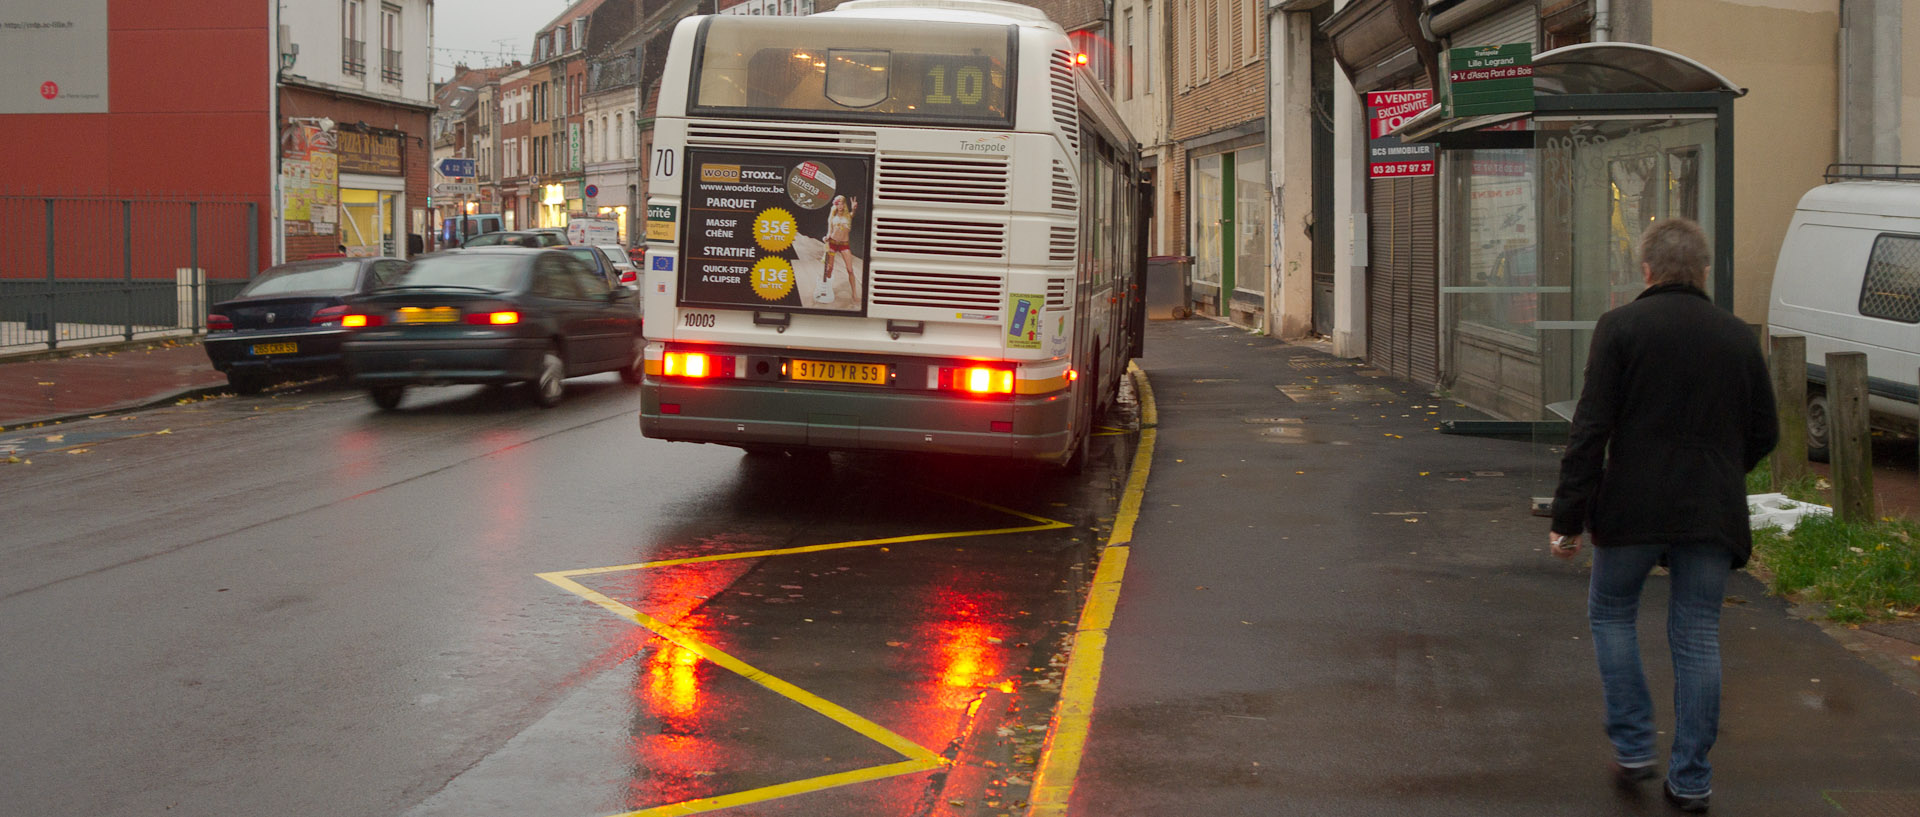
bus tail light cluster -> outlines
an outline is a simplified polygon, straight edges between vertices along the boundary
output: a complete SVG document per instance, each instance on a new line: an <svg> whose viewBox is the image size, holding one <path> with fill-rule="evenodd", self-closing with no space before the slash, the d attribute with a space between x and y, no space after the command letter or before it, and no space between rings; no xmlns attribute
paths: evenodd
<svg viewBox="0 0 1920 817"><path fill-rule="evenodd" d="M1014 372L1010 369L997 368L987 366L941 367L939 377L940 389L972 394L988 395L999 394L1011 394L1014 390Z"/></svg>
<svg viewBox="0 0 1920 817"><path fill-rule="evenodd" d="M691 378L734 377L735 358L730 355L713 355L702 352L670 351L664 353L662 360L662 374L666 376Z"/></svg>

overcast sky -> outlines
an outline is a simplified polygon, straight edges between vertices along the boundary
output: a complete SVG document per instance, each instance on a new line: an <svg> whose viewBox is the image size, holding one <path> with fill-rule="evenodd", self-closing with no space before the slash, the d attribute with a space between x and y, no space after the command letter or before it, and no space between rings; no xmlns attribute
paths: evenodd
<svg viewBox="0 0 1920 817"><path fill-rule="evenodd" d="M515 59L527 59L535 31L570 6L569 0L437 0L434 4L434 82L443 81L450 77L454 63L461 62L473 67L500 65Z"/></svg>

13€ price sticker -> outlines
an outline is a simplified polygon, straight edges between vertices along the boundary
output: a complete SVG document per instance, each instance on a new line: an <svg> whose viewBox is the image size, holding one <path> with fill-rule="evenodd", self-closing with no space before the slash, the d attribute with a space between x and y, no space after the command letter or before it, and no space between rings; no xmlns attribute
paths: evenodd
<svg viewBox="0 0 1920 817"><path fill-rule="evenodd" d="M775 253L784 251L794 243L798 230L795 218L789 211L780 207L773 207L758 213L753 225L753 231L757 244L765 251Z"/></svg>
<svg viewBox="0 0 1920 817"><path fill-rule="evenodd" d="M785 259L777 256L769 256L761 259L752 267L751 278L751 285L756 295L767 301L779 301L787 296L795 287L795 277L791 266Z"/></svg>

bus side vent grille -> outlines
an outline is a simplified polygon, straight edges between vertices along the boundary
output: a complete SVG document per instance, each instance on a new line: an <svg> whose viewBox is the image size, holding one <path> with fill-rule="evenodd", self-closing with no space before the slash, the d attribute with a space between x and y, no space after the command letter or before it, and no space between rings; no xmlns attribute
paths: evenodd
<svg viewBox="0 0 1920 817"><path fill-rule="evenodd" d="M1063 278L1049 278L1047 282L1046 298L1045 302L1046 308L1064 308L1067 304L1068 280Z"/></svg>
<svg viewBox="0 0 1920 817"><path fill-rule="evenodd" d="M872 276L870 302L875 305L922 307L999 314L1004 303L1003 278L996 275L974 275L946 272L902 271L876 268Z"/></svg>
<svg viewBox="0 0 1920 817"><path fill-rule="evenodd" d="M1005 205L1008 201L1010 174L1007 159L962 160L909 158L882 156L877 172L877 198L883 200L952 204Z"/></svg>
<svg viewBox="0 0 1920 817"><path fill-rule="evenodd" d="M1062 162L1055 160L1053 164L1052 181L1052 204L1054 208L1070 212L1075 210L1078 204L1077 193L1071 178Z"/></svg>
<svg viewBox="0 0 1920 817"><path fill-rule="evenodd" d="M1050 228L1049 252L1048 257L1050 261L1072 262L1076 259L1077 230L1074 226L1057 225Z"/></svg>
<svg viewBox="0 0 1920 817"><path fill-rule="evenodd" d="M1000 259L1006 256L1006 228L1004 224L963 222L950 219L932 220L896 218L878 218L876 223L874 248L877 253L888 253L986 259Z"/></svg>
<svg viewBox="0 0 1920 817"><path fill-rule="evenodd" d="M1052 92L1052 113L1070 148L1076 152L1079 148L1079 135L1076 92L1074 84L1072 55L1065 51L1055 51L1050 64L1050 77Z"/></svg>
<svg viewBox="0 0 1920 817"><path fill-rule="evenodd" d="M688 146L750 147L783 150L821 150L872 154L877 151L877 133L873 131L831 128L814 128L796 124L762 123L734 125L704 122L689 125L687 140Z"/></svg>

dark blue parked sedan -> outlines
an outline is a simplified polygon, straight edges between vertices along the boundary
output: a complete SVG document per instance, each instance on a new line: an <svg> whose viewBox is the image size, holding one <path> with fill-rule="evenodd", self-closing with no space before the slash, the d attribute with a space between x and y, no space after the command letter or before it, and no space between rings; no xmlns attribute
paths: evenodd
<svg viewBox="0 0 1920 817"><path fill-rule="evenodd" d="M344 343L344 366L352 383L366 387L374 403L384 409L397 408L408 386L474 383L527 383L540 406L555 406L563 395L563 378L615 370L627 383L638 383L645 353L633 292L622 287L610 288L602 277L565 252L507 246L453 250L417 258L404 275L353 300L342 324L352 332Z"/></svg>
<svg viewBox="0 0 1920 817"><path fill-rule="evenodd" d="M203 345L215 369L226 374L231 388L240 393L256 393L278 379L288 376L338 373L340 362L340 344L345 331L340 324L347 299L398 277L408 267L407 262L393 258L351 258L341 257L288 263L269 268L249 282L234 298L212 305L207 320L208 333Z"/></svg>

